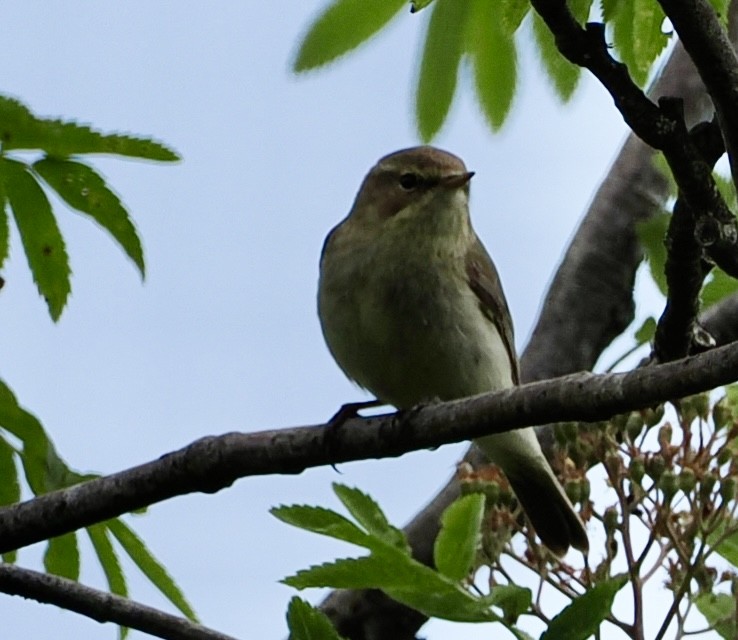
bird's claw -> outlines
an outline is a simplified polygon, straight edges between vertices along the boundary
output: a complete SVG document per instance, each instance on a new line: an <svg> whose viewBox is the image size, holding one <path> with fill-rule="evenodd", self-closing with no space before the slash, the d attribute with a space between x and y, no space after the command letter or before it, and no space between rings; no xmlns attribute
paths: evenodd
<svg viewBox="0 0 738 640"><path fill-rule="evenodd" d="M360 416L359 411L365 409L380 406L384 403L376 399L368 401L349 403L342 405L334 415L327 422L325 434L325 441L327 449L331 453L335 452L338 439L338 435L342 426L349 420ZM336 466L336 463L331 463L331 467L338 473L340 473Z"/></svg>
<svg viewBox="0 0 738 640"><path fill-rule="evenodd" d="M327 426L332 429L335 428L339 428L348 420L359 416L359 411L365 409L383 405L378 399L372 399L374 400L350 403L343 404L333 416L328 421Z"/></svg>

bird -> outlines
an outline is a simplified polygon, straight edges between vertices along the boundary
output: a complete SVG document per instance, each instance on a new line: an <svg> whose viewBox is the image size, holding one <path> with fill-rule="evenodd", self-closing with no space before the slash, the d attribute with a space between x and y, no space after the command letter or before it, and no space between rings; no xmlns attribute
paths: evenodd
<svg viewBox="0 0 738 640"><path fill-rule="evenodd" d="M451 400L519 385L519 371L510 312L495 265L473 228L469 211L470 180L474 175L456 155L429 145L400 150L382 157L366 175L348 215L326 236L321 255L318 291L318 313L323 334L330 353L345 375L384 403L405 411L429 402ZM555 554L562 557L571 546L584 552L588 551L587 531L543 454L533 427L478 438L475 442L489 460L501 468L540 539Z"/></svg>

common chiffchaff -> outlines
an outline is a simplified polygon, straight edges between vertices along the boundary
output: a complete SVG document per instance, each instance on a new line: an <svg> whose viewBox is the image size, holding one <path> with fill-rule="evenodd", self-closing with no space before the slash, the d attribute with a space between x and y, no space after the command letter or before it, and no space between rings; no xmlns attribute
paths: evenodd
<svg viewBox="0 0 738 640"><path fill-rule="evenodd" d="M321 258L318 309L325 340L335 360L348 377L377 396L378 400L404 410L435 399L448 400L509 387L519 382L511 318L496 269L472 227L468 209L469 181L473 175L457 156L428 146L398 151L382 158L365 177L349 215L327 235ZM588 548L587 532L543 455L532 427L477 439L476 443L490 460L503 469L517 497L544 544L561 556L572 546L583 551Z"/></svg>

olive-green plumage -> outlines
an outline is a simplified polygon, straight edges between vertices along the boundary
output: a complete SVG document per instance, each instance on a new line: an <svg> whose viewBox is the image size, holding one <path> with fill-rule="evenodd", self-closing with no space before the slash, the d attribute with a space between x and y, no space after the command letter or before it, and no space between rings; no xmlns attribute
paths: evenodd
<svg viewBox="0 0 738 640"><path fill-rule="evenodd" d="M510 313L493 263L470 224L468 202L470 173L458 157L431 147L418 147L393 153L381 159L365 178L350 213L327 237L321 258L318 309L324 335L332 355L347 376L385 402L404 409L435 399L448 400L509 387L519 382ZM490 459L503 469L524 509L543 542L556 554L564 554L570 545L583 551L589 548L586 531L542 453L532 428L484 437L475 442Z"/></svg>

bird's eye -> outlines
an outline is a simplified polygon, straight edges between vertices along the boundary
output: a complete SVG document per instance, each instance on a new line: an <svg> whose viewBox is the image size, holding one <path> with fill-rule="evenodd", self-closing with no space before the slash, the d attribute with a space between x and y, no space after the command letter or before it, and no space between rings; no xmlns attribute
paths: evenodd
<svg viewBox="0 0 738 640"><path fill-rule="evenodd" d="M417 188L420 184L420 179L418 175L413 173L405 173L400 176L399 181L400 187L406 191L411 191Z"/></svg>

